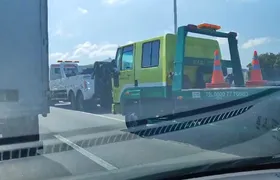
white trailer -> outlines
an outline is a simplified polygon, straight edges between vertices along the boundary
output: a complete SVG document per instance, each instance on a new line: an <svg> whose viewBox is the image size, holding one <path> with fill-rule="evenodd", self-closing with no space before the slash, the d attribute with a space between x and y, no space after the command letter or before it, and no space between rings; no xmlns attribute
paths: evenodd
<svg viewBox="0 0 280 180"><path fill-rule="evenodd" d="M48 103L49 86L48 75L48 27L47 0L29 0L25 1L19 0L2 0L0 7L0 20L1 24L0 33L0 55L1 59L0 74L0 132L2 138L9 139L6 143L15 143L33 141L39 141L39 124L38 115L46 116L50 111Z"/></svg>

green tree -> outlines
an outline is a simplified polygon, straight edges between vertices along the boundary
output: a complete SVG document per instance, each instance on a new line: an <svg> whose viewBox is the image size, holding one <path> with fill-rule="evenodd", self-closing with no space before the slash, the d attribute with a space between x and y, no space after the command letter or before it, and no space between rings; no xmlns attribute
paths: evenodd
<svg viewBox="0 0 280 180"><path fill-rule="evenodd" d="M264 79L269 80L280 80L280 53L276 54L272 53L263 53L265 54L260 54L258 57L259 61L263 76ZM252 66L252 65L250 62L247 66L250 70Z"/></svg>

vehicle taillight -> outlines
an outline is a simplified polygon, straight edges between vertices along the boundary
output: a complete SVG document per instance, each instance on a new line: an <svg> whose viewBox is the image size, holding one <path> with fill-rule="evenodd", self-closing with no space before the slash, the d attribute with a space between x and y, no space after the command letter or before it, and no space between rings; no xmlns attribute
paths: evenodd
<svg viewBox="0 0 280 180"><path fill-rule="evenodd" d="M87 81L84 81L84 88L87 89L88 88L88 84Z"/></svg>

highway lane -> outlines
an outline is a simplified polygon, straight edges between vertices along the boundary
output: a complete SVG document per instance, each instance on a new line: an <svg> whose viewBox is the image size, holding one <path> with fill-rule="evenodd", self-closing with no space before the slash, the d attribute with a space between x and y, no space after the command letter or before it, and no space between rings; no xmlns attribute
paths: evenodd
<svg viewBox="0 0 280 180"><path fill-rule="evenodd" d="M48 116L47 118L40 118L40 127L42 128L40 132L42 133L51 132L58 132L74 130L87 128L90 127L90 128L97 127L114 127L125 128L124 123L123 125L124 120L122 116L121 115L105 114L101 111L97 114L75 111L68 109L69 105L65 104L67 105L59 105L55 107L51 107L51 112Z"/></svg>
<svg viewBox="0 0 280 180"><path fill-rule="evenodd" d="M140 138L135 135L127 135L126 130L122 116L103 113L94 114L84 112L72 111L66 108L51 108L51 114L46 118L40 118L40 126L42 135L42 139L46 145L52 144L51 138L56 141L53 143L65 144L72 147L73 150L68 151L64 150L45 153L44 157L63 166L69 172L75 175L93 172L108 171L144 164L162 161L192 155L198 155L211 151L215 151L220 153L239 156L246 156L263 155L267 154L267 149L263 149L264 145L269 148L271 154L279 152L279 140L272 138L273 132L275 135L275 130L258 137L245 142L240 140L240 143L234 143L230 144L231 139L228 137L238 137L240 126L232 126L232 124L216 123L190 129L173 133L168 133L158 136L144 138ZM103 137L115 137L110 139Z"/></svg>
<svg viewBox="0 0 280 180"><path fill-rule="evenodd" d="M99 145L94 145L91 147L85 147L80 144L71 151L54 152L43 154L47 158L62 165L72 174L82 174L90 172L106 171L116 169L160 161L171 158L176 158L190 154L194 154L205 151L201 149L187 144L150 138L139 138L131 140L121 140L121 142L111 142L107 144ZM82 139L92 139L100 137L113 136L121 134L127 134L123 119L124 118L118 115L106 114L93 114L84 112L72 111L67 109L54 107L55 108L51 108L51 114L46 118L40 118L40 127L42 135L42 139L46 145L54 143L50 139L57 139L62 144L67 144L73 147L72 143ZM52 137L46 135L50 133Z"/></svg>
<svg viewBox="0 0 280 180"><path fill-rule="evenodd" d="M45 145L60 144L67 144L60 139L65 137L65 139L73 137L80 135L90 134L93 138L97 132L106 132L118 129L125 129L124 121L121 116L115 115L107 115L102 112L98 112L101 114L95 114L70 110L68 104L60 104L55 107L51 107L51 112L48 117L44 118L40 117L40 127L41 139ZM53 161L64 166L72 174L83 174L89 172L101 171L108 170L99 164L98 157L92 160L90 156L94 156L94 154L86 154L78 150L62 151L55 150L52 152L47 152L44 156ZM60 138L59 140L58 135Z"/></svg>

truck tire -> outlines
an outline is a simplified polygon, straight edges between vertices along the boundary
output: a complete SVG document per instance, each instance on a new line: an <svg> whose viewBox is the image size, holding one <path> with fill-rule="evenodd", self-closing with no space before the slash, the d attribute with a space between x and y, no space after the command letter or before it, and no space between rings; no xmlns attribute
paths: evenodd
<svg viewBox="0 0 280 180"><path fill-rule="evenodd" d="M139 125L137 124L138 116L134 113L127 113L125 116L125 123L127 128L129 129L137 127Z"/></svg>
<svg viewBox="0 0 280 180"><path fill-rule="evenodd" d="M144 119L143 119L138 115L135 113L127 113L125 116L125 123L127 128L130 129L137 128L135 127L147 125L148 121Z"/></svg>
<svg viewBox="0 0 280 180"><path fill-rule="evenodd" d="M36 116L24 117L9 119L5 119L3 133L3 139L2 139L4 144L24 143L27 142L35 142L40 140L39 133L39 120L38 115Z"/></svg>
<svg viewBox="0 0 280 180"><path fill-rule="evenodd" d="M70 92L69 96L69 100L71 104L71 109L73 110L77 110L77 107L76 100L75 96L73 92Z"/></svg>
<svg viewBox="0 0 280 180"><path fill-rule="evenodd" d="M77 110L81 111L85 111L86 109L87 103L85 103L83 95L81 92L78 92L76 99L76 104Z"/></svg>
<svg viewBox="0 0 280 180"><path fill-rule="evenodd" d="M148 120L141 114L140 109L142 108L140 103L136 101L133 101L129 102L125 102L123 108L123 113L125 117L125 123L127 128L129 129L134 128L140 126L144 126L148 124Z"/></svg>

